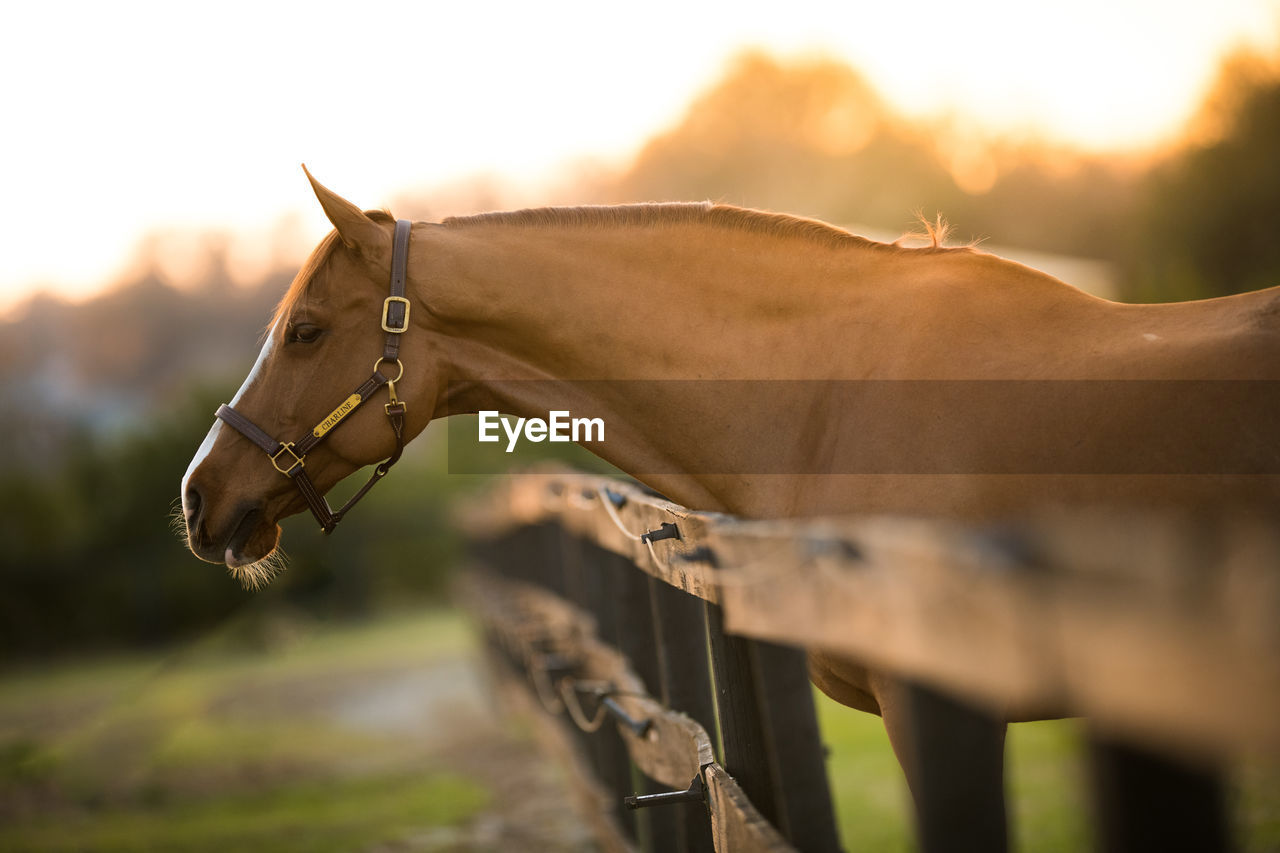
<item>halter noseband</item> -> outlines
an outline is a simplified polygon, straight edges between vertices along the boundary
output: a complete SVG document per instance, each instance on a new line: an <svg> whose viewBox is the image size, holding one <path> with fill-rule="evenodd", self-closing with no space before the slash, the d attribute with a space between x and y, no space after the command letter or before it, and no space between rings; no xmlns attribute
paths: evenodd
<svg viewBox="0 0 1280 853"><path fill-rule="evenodd" d="M400 458L404 447L403 429L406 404L397 398L395 384L403 376L403 366L399 358L400 336L408 330L410 302L404 295L411 224L408 220L396 220L391 268L390 293L382 306L381 327L386 333L383 355L375 363L372 375L304 437L295 442L279 442L229 405L223 404L217 410L216 417L234 428L265 452L276 469L294 482L324 532L329 533L352 507L381 479ZM370 479L337 511L333 510L311 481L305 469L307 453L325 439L338 424L365 402L384 384L389 390L389 401L383 406L396 439L396 448L390 457L376 466ZM385 363L395 365L397 372L394 378L383 375L378 369Z"/></svg>

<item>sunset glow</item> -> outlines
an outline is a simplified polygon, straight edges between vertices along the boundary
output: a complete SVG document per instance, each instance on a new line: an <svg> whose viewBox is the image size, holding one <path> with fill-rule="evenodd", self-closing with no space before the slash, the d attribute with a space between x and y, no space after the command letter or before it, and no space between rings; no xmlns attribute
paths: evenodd
<svg viewBox="0 0 1280 853"><path fill-rule="evenodd" d="M22 5L9 10L0 43L6 142L0 172L5 250L0 257L0 311L42 285L73 298L118 280L147 233L217 229L229 235L233 263L260 269L272 252L311 245L326 231L298 165L305 161L323 182L368 207L390 204L396 195L487 173L524 187L532 199L586 161L607 167L623 163L652 135L672 125L736 54L754 46L785 57L821 53L858 69L890 104L910 117L950 116L982 133L1044 138L1092 148L1142 148L1177 133L1207 89L1223 53L1243 44L1274 51L1280 26L1277 0L1227 0L1212 4L1173 4L1144 0L1084 0L1056 5L996 0L965 4L840 4L800 1L786 4L654 3L624 8L585 3L495 4L388 3L376 18L352 14L350 5L233 3L197 7L168 3ZM971 158L980 184L982 156L960 151Z"/></svg>

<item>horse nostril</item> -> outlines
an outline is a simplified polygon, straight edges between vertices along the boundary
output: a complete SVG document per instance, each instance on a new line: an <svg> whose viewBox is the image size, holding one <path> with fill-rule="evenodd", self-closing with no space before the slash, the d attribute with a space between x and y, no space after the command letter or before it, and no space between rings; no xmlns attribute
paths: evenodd
<svg viewBox="0 0 1280 853"><path fill-rule="evenodd" d="M189 527L193 525L194 521L198 518L202 504L202 498L195 484L188 486L184 494L184 513L185 519Z"/></svg>

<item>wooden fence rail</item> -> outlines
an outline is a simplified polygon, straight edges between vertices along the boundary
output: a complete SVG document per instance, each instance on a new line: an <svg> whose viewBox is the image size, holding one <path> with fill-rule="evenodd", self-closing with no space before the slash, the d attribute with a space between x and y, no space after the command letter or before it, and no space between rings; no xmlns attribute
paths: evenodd
<svg viewBox="0 0 1280 853"><path fill-rule="evenodd" d="M510 477L462 514L482 568L469 574L468 597L486 629L499 667L526 683L540 704L578 722L576 739L555 735L565 750L584 759L599 786L583 795L595 810L599 834L613 850L832 850L839 849L804 659L806 647L843 652L914 681L924 697L970 704L983 713L1035 710L1091 717L1102 776L1095 795L1108 849L1135 849L1124 840L1139 834L1142 848L1160 849L1161 832L1174 831L1209 847L1227 845L1215 777L1200 767L1241 757L1280 757L1280 534L1264 520L1135 517L1047 518L1014 528L975 529L934 522L873 518L794 522L754 522L682 508L629 483L572 472L550 471ZM682 803L629 810L626 796L689 790ZM1182 823L1166 819L1170 798L1189 797ZM1162 815L1141 815L1141 802L1154 792ZM1128 781L1142 775L1145 794Z"/></svg>

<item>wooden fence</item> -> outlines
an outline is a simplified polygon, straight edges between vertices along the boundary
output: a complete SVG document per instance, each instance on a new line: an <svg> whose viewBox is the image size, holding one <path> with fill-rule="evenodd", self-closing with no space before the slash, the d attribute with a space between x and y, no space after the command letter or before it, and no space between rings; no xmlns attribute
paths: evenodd
<svg viewBox="0 0 1280 853"><path fill-rule="evenodd" d="M463 513L478 565L465 580L468 600L484 625L496 666L528 689L517 693L571 724L547 727L548 742L579 766L579 799L605 849L661 851L839 850L803 649L820 648L845 653L911 681L919 699L961 703L980 714L1021 707L1090 717L1099 841L1105 850L1229 849L1220 784L1209 767L1244 757L1280 758L1280 534L1265 520L1093 516L1048 518L1013 528L972 529L942 523L882 518L756 523L679 507L629 483L571 472L548 471L510 477ZM925 849L964 849L963 840L932 840L924 833Z"/></svg>

